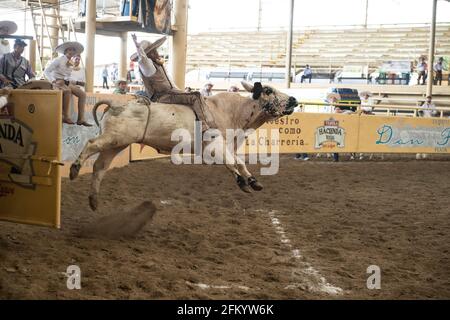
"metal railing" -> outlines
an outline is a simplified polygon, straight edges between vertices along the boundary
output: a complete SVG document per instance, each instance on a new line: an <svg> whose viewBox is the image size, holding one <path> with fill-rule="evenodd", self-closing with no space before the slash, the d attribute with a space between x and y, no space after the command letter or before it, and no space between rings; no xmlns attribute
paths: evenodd
<svg viewBox="0 0 450 320"><path fill-rule="evenodd" d="M429 110L417 105L413 106L404 105L386 104L371 104L369 105L364 105L364 107L372 107L374 113L379 114L384 113L376 110L385 110L387 116L395 115L397 111L412 111L412 117L418 117L418 111ZM344 103L340 103L332 104L324 102L299 101L298 102L303 111L305 106L324 106L343 107L347 107L356 108L355 114L359 114L363 113L362 109L360 104ZM448 112L450 115L450 107L437 107L432 110L438 112L440 118L444 118L444 112Z"/></svg>

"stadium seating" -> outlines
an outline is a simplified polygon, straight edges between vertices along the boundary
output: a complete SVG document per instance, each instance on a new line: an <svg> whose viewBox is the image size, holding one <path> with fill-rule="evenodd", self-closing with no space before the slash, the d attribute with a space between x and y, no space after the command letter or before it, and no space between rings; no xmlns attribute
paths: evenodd
<svg viewBox="0 0 450 320"><path fill-rule="evenodd" d="M313 29L293 32L293 64L298 68L303 68L307 63L317 72L324 72L335 71L349 64L368 66L371 71L377 68L382 62L390 60L417 60L422 55L428 55L429 37L429 26L415 26L409 27L396 26L363 27L324 29ZM283 67L285 63L285 55L287 36L285 31L274 31L270 32L225 32L203 33L188 36L188 46L187 67L188 71L199 68L229 67L233 68L252 67ZM439 24L436 29L436 56L450 56L450 24Z"/></svg>

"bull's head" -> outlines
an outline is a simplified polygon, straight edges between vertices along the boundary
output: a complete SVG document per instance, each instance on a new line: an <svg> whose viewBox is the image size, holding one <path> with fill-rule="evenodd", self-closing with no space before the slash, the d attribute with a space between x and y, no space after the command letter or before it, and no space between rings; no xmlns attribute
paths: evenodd
<svg viewBox="0 0 450 320"><path fill-rule="evenodd" d="M259 82L257 82L253 85L247 82L241 81L242 85L247 91L252 93L252 98L258 102L264 112L273 118L277 118L284 115L289 115L293 113L294 109L298 104L296 98L283 93L269 86L264 86Z"/></svg>

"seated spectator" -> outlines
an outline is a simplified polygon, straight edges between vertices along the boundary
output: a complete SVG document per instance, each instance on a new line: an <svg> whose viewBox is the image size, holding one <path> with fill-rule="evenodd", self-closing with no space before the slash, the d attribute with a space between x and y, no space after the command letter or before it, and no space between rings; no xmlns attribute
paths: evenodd
<svg viewBox="0 0 450 320"><path fill-rule="evenodd" d="M364 114L373 114L373 109L372 104L373 106L373 101L370 97L372 96L372 93L368 91L364 91L360 93L361 103L361 109Z"/></svg>
<svg viewBox="0 0 450 320"><path fill-rule="evenodd" d="M213 86L214 86L212 82L207 82L204 87L201 91L201 95L205 97L212 96L213 94L212 95L212 90Z"/></svg>
<svg viewBox="0 0 450 320"><path fill-rule="evenodd" d="M85 79L85 69L80 66L81 59L81 55L76 55L71 59L73 66L69 79L69 81L72 85L76 85L82 90L85 85L86 80Z"/></svg>
<svg viewBox="0 0 450 320"><path fill-rule="evenodd" d="M233 85L229 87L228 92L239 92L239 88L235 85Z"/></svg>
<svg viewBox="0 0 450 320"><path fill-rule="evenodd" d="M24 49L27 45L24 41L20 39L16 39L13 48L13 52L5 54L0 58L0 87L5 87L13 89L17 88L25 84L27 81L25 75L30 79L36 76L35 75L28 60L22 56Z"/></svg>
<svg viewBox="0 0 450 320"><path fill-rule="evenodd" d="M119 80L117 81L116 82L116 88L113 92L113 94L123 94L121 95L127 94L128 91L127 82L126 80Z"/></svg>
<svg viewBox="0 0 450 320"><path fill-rule="evenodd" d="M312 75L312 71L309 65L306 65L305 70L304 68L303 74L301 78L301 82L302 84L305 79L309 79L309 83L311 83Z"/></svg>
<svg viewBox="0 0 450 320"><path fill-rule="evenodd" d="M429 118L429 117L433 117L437 115L436 107L435 106L433 102L432 104L432 97L427 95L426 100L422 105L421 108L422 110L419 111L419 116ZM417 160L424 159L428 156L424 153L418 153L417 152L416 157Z"/></svg>
<svg viewBox="0 0 450 320"><path fill-rule="evenodd" d="M418 113L423 117L432 117L436 115L437 114L436 107L434 103L432 103L432 97L427 95L426 100L422 105L421 108L422 110Z"/></svg>
<svg viewBox="0 0 450 320"><path fill-rule="evenodd" d="M326 99L329 104L329 105L324 107L324 112L327 113L334 113L335 108L335 104L337 104L340 99L340 95L337 93L329 93Z"/></svg>

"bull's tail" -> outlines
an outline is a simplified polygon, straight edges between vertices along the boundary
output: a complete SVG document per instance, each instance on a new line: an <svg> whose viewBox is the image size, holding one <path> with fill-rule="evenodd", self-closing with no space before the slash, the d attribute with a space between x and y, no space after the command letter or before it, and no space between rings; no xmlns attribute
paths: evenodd
<svg viewBox="0 0 450 320"><path fill-rule="evenodd" d="M99 128L100 130L100 134L102 133L100 124L97 117L97 110L100 105L106 104L108 106L104 109L102 117L102 119L105 114L111 107L111 101L105 100L101 100L94 105L93 110L93 117L96 124Z"/></svg>

